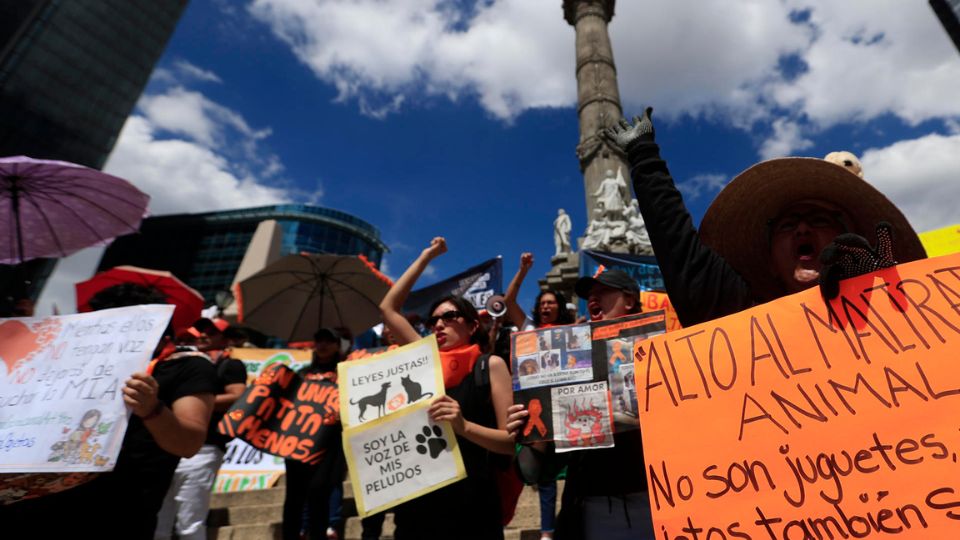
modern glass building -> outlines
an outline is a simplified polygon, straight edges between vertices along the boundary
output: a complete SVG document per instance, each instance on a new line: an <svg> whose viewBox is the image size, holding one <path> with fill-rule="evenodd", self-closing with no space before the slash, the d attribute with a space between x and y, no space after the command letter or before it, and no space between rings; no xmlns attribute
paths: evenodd
<svg viewBox="0 0 960 540"><path fill-rule="evenodd" d="M99 169L103 166L114 145L123 125L141 94L188 0L0 0L0 156L25 155L36 158L64 160ZM0 302L25 296L35 300L56 265L55 258L13 267L0 265Z"/></svg>
<svg viewBox="0 0 960 540"><path fill-rule="evenodd" d="M99 265L99 271L123 264L170 271L203 294L207 302L214 302L219 291L229 291L241 262L259 223L264 220L276 220L282 229L281 256L302 252L350 255L364 255L378 267L387 248L381 240L379 230L362 219L337 210L301 204L285 204L244 209L196 214L184 214L153 217L144 220L139 234L118 238L106 251Z"/></svg>
<svg viewBox="0 0 960 540"><path fill-rule="evenodd" d="M20 155L70 161L98 169L102 167L112 149L122 127L138 99L187 4L187 0L16 0L0 2L0 156Z"/></svg>

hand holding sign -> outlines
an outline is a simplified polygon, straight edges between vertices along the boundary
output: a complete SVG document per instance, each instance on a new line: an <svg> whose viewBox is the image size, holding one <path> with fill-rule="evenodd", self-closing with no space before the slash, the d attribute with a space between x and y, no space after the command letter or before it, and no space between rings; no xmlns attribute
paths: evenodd
<svg viewBox="0 0 960 540"><path fill-rule="evenodd" d="M431 419L435 422L447 421L451 423L451 426L457 435L463 435L465 431L465 423L459 403L449 396L443 395L434 400L429 409Z"/></svg>
<svg viewBox="0 0 960 540"><path fill-rule="evenodd" d="M150 375L144 372L136 372L127 380L123 389L123 399L125 404L130 407L133 413L139 417L144 418L158 411L159 400L158 397L159 386L156 380Z"/></svg>

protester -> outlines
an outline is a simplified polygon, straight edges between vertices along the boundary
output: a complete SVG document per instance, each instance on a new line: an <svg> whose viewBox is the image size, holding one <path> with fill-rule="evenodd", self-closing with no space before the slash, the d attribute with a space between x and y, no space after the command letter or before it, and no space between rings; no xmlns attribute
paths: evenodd
<svg viewBox="0 0 960 540"><path fill-rule="evenodd" d="M533 256L530 252L521 253L519 269L508 286L504 298L507 308L507 315L520 331L526 331L558 325L573 324L575 319L568 308L566 297L559 292L551 289L542 290L537 296L531 311L532 319L527 316L517 302L519 291L526 276L534 262ZM557 488L556 478L547 478L537 483L540 506L540 516L541 540L549 540L554 536Z"/></svg>
<svg viewBox="0 0 960 540"><path fill-rule="evenodd" d="M555 533L556 540L583 539L588 540L655 539L650 512L640 433L634 425L615 428L614 447L561 454L555 454L553 444L540 443L522 448L520 458L521 469L527 480L540 480L553 477L563 465L567 465L567 476ZM586 277L578 279L575 289L578 296L587 299L587 307L592 321L612 319L640 312L639 286L631 277L620 270L611 269L594 278ZM514 435L524 426L528 413L521 404L511 406L507 428Z"/></svg>
<svg viewBox="0 0 960 540"><path fill-rule="evenodd" d="M214 408L206 440L198 453L192 457L180 460L158 516L155 540L171 539L174 529L179 540L206 540L206 521L209 510L213 485L222 462L229 438L219 433L217 425L224 414L241 395L246 387L246 368L242 362L229 357L229 351L223 350L228 341L224 333L229 325L221 319L217 320L201 319L190 328L198 334L199 349L215 366L217 389L214 401Z"/></svg>
<svg viewBox="0 0 960 540"><path fill-rule="evenodd" d="M842 166L815 158L777 158L757 164L738 175L720 193L705 213L698 233L654 141L655 133L648 108L642 118L635 118L633 127L625 120L601 134L624 151L629 157L634 189L669 296L683 326L689 326L738 311L822 283L825 296L835 296L839 279L926 257L924 249L906 218L887 198L856 174L854 164ZM875 234L880 238L876 250L862 237Z"/></svg>
<svg viewBox="0 0 960 540"><path fill-rule="evenodd" d="M192 457L201 447L205 438L216 392L214 367L207 359L192 351L178 351L170 342L170 328L156 349L152 372L136 372L127 380L123 389L123 399L132 412L115 469L100 475L86 484L58 493L0 508L0 522L10 537L69 538L79 535L103 538L152 539L156 528L156 517L180 457ZM139 285L123 284L102 290L89 301L94 310L146 304L165 304L165 296Z"/></svg>
<svg viewBox="0 0 960 540"><path fill-rule="evenodd" d="M285 459L286 481L283 515L282 535L284 540L299 540L304 527L310 539L327 539L331 494L338 483L342 483L346 465L342 450L339 421L336 425L336 436L326 445L327 451L320 463L310 464L290 459ZM335 329L321 328L314 335L313 357L311 363L297 372L306 380L325 380L337 382L337 363L344 358L344 353L348 348L342 343L346 341ZM303 522L306 516L306 528Z"/></svg>
<svg viewBox="0 0 960 540"><path fill-rule="evenodd" d="M435 398L429 410L433 422L449 421L456 435L468 478L403 504L395 508L396 540L423 540L456 538L485 540L503 538L500 502L490 452L513 456L514 440L505 430L508 409L512 401L511 377L502 357L484 355L480 345L487 343L486 334L479 323L476 309L462 297L450 296L438 301L432 306L427 324L435 333L440 351L446 395ZM445 239L437 237L430 244L395 283L381 302L384 323L394 334L399 344L406 344L421 338L402 313L402 307L416 281L434 258L446 252Z"/></svg>

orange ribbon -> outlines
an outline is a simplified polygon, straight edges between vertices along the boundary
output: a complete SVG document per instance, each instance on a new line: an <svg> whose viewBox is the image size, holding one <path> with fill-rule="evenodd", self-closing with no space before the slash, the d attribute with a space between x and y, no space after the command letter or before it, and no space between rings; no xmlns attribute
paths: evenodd
<svg viewBox="0 0 960 540"><path fill-rule="evenodd" d="M541 416L543 410L543 406L538 398L533 398L528 404L527 408L530 414L527 423L523 432L524 437L529 436L535 427L542 437L546 436L547 430L546 426Z"/></svg>

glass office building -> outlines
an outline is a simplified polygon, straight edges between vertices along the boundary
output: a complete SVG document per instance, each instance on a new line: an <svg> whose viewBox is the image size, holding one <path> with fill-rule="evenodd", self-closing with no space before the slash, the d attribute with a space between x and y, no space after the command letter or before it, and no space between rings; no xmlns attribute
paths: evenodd
<svg viewBox="0 0 960 540"><path fill-rule="evenodd" d="M138 100L188 0L0 0L0 156L25 155L36 158L64 160L100 169L106 161L127 118ZM36 300L56 264L56 259L46 259L15 267L0 265L0 302L25 296Z"/></svg>
<svg viewBox="0 0 960 540"><path fill-rule="evenodd" d="M0 3L0 156L20 155L69 161L100 169L105 162L125 121L133 109L186 5L188 0L17 0Z"/></svg>
<svg viewBox="0 0 960 540"><path fill-rule="evenodd" d="M285 204L244 209L196 214L185 214L154 217L144 220L140 233L119 238L106 251L100 263L99 271L121 265L132 265L170 271L203 294L207 302L214 302L219 291L228 291L259 223L264 220L276 220L282 229L281 255L307 252L365 256L378 267L386 248L377 229L366 221L337 210L301 204Z"/></svg>

